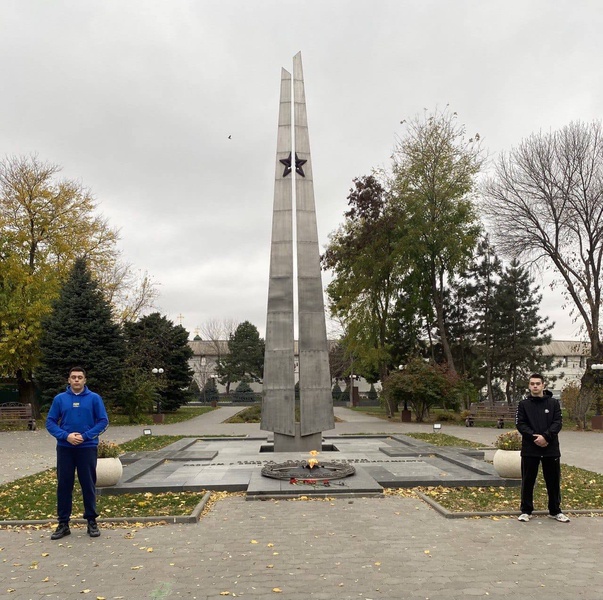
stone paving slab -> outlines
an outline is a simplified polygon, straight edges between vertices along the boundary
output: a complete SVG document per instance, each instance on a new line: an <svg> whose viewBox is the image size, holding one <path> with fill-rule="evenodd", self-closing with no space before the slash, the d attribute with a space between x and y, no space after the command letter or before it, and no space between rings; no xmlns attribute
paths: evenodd
<svg viewBox="0 0 603 600"><path fill-rule="evenodd" d="M246 502L241 496L221 500L197 525L101 528L101 538L89 539L82 527L75 527L70 537L51 542L51 529L0 531L0 594L8 599L32 599L79 600L83 598L128 599L186 598L192 600L217 600L228 597L262 600L273 598L292 600L395 600L399 599L464 600L472 597L532 600L603 600L603 571L600 558L603 545L603 518L575 517L566 525L542 517L523 524L513 518L444 520L417 498L331 498L327 500Z"/></svg>

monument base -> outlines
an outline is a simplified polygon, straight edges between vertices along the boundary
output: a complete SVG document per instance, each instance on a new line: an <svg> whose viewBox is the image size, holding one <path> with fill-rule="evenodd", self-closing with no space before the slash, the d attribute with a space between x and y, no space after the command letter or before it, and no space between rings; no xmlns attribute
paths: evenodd
<svg viewBox="0 0 603 600"><path fill-rule="evenodd" d="M322 433L319 432L305 436L301 436L301 423L295 423L295 436L291 436L274 432L274 452L308 452L315 450L320 452L322 449Z"/></svg>

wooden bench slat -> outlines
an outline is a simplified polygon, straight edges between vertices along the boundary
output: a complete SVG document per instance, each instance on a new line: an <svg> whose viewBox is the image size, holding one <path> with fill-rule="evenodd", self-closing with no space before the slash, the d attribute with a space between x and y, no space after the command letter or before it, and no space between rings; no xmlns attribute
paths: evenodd
<svg viewBox="0 0 603 600"><path fill-rule="evenodd" d="M36 422L33 415L32 405L14 402L10 402L8 403L0 404L0 421L12 422L27 421L28 423L28 429L32 430L36 430Z"/></svg>

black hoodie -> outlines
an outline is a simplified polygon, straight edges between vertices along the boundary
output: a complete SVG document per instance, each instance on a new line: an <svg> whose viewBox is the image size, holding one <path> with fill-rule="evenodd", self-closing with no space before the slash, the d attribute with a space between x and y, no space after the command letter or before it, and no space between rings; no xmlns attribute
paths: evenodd
<svg viewBox="0 0 603 600"><path fill-rule="evenodd" d="M562 415L559 403L549 390L544 390L544 397L536 397L529 395L518 404L516 415L516 428L522 435L522 456L543 457L560 457L558 434L562 427ZM540 447L534 443L534 434L542 434L549 444L545 447Z"/></svg>

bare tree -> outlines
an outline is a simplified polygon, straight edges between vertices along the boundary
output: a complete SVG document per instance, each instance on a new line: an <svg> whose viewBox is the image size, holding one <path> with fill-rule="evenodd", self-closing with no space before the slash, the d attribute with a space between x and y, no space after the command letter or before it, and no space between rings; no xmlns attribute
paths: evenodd
<svg viewBox="0 0 603 600"><path fill-rule="evenodd" d="M139 319L146 312L155 307L155 302L158 296L157 284L146 271L135 271L131 264L118 260L110 268L94 273L107 300L113 307L115 316L120 323L133 322Z"/></svg>
<svg viewBox="0 0 603 600"><path fill-rule="evenodd" d="M219 318L213 317L200 327L201 337L206 341L210 343L216 357L220 359L223 351L226 346L220 342L228 341L237 328L239 323L233 318Z"/></svg>
<svg viewBox="0 0 603 600"><path fill-rule="evenodd" d="M590 123L574 122L557 131L532 135L497 161L494 176L484 184L485 198L483 210L493 226L493 237L498 248L509 257L527 259L540 268L553 271L571 305L574 318L581 321L591 344L591 357L587 364L603 361L603 348L600 330L601 282L603 259L603 131L600 121ZM592 387L594 383L592 371L588 367L582 379L583 387Z"/></svg>

